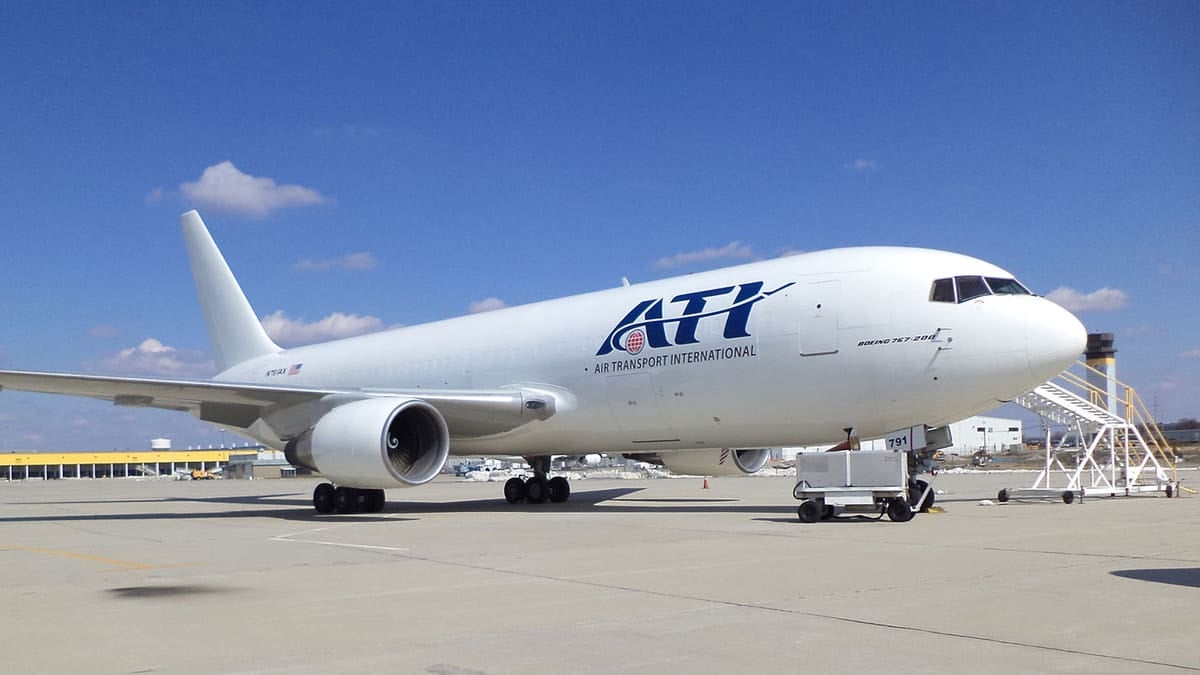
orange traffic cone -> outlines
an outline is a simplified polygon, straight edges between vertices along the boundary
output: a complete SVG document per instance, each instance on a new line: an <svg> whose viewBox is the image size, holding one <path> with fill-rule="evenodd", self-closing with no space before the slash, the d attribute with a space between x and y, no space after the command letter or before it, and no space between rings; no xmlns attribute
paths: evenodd
<svg viewBox="0 0 1200 675"><path fill-rule="evenodd" d="M703 481L703 484L702 489L709 489L709 484L708 479L706 476Z"/></svg>

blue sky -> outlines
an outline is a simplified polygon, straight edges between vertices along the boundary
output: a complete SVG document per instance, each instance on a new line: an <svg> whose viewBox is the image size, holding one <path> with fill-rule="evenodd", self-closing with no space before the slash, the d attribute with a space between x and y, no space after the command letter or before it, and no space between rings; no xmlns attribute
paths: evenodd
<svg viewBox="0 0 1200 675"><path fill-rule="evenodd" d="M1200 5L1194 2L502 3L5 3L0 14L0 368L190 376L209 374L207 342L177 226L179 213L198 206L256 308L277 338L290 344L614 286L622 276L644 280L801 250L868 244L914 245L955 250L995 262L1075 310L1089 329L1116 332L1120 372L1167 421L1200 413ZM0 396L0 448L63 449L145 448L151 436L171 436L177 447L220 442L221 434L182 415L114 408L104 403L6 392Z"/></svg>

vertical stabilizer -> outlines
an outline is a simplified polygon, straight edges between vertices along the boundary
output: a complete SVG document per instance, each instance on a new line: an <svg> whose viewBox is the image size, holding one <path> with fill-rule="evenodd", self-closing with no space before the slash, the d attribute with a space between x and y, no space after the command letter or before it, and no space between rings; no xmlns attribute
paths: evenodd
<svg viewBox="0 0 1200 675"><path fill-rule="evenodd" d="M255 357L280 351L279 347L269 338L197 211L193 210L181 215L180 223L199 299L204 315L214 361L219 372Z"/></svg>

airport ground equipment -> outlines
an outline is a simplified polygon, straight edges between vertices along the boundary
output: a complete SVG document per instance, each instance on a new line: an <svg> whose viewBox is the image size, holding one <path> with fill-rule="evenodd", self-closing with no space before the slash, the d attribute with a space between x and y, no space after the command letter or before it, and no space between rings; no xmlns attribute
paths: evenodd
<svg viewBox="0 0 1200 675"><path fill-rule="evenodd" d="M906 522L914 516L914 510L927 510L933 500L933 489L924 481L910 481L908 469L909 459L906 452L880 451L836 451L798 455L796 459L797 482L792 494L800 503L796 512L802 522L809 523L831 518L840 512L886 514L891 521Z"/></svg>
<svg viewBox="0 0 1200 675"><path fill-rule="evenodd" d="M1193 491L1180 485L1176 474L1171 447L1133 388L1117 381L1109 375L1081 361L1058 377L1014 399L1016 403L1039 414L1046 429L1045 465L1030 488L1003 488L997 497L1000 502L1024 498L1059 498L1069 504L1086 496L1128 496L1133 494L1161 492L1170 497ZM1073 433L1065 433L1057 445L1052 443L1049 423L1065 426ZM1074 439L1078 445L1066 447L1067 439ZM1071 371L1083 369L1084 377ZM1113 391L1120 399L1112 401Z"/></svg>

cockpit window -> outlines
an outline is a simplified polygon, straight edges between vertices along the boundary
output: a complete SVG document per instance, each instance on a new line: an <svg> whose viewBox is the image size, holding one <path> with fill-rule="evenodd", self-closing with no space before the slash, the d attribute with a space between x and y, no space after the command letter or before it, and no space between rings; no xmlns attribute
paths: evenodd
<svg viewBox="0 0 1200 675"><path fill-rule="evenodd" d="M952 303L956 302L953 280L949 278L935 280L932 287L930 300L934 302L947 302Z"/></svg>
<svg viewBox="0 0 1200 675"><path fill-rule="evenodd" d="M958 302L964 302L982 296L990 295L991 292L981 276L960 276L955 278L958 292Z"/></svg>
<svg viewBox="0 0 1200 675"><path fill-rule="evenodd" d="M1030 291L1014 279L1008 278L1003 278L987 277L986 281L991 290L994 294L1001 295L1011 294L1016 295L1030 295Z"/></svg>
<svg viewBox="0 0 1200 675"><path fill-rule="evenodd" d="M957 276L959 277L938 279L933 282L930 293L930 301L936 302L961 303L980 297L990 295L1031 295L1030 291L1014 279L1010 278L971 276Z"/></svg>

